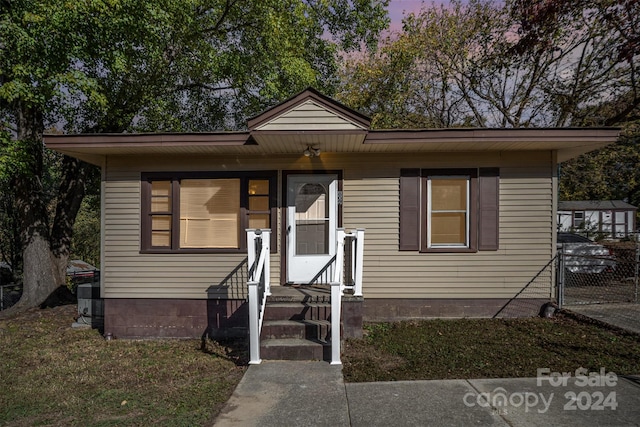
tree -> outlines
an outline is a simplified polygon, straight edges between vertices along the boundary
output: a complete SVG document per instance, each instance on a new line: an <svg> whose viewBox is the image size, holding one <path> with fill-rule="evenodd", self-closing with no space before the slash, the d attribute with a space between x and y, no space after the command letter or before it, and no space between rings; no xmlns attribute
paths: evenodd
<svg viewBox="0 0 640 427"><path fill-rule="evenodd" d="M37 305L64 281L74 223L92 169L75 159L62 157L59 164L59 185L54 195L47 194L43 182L45 152L42 143L43 130L51 125L62 126L64 132L122 132L126 130L206 130L237 127L245 117L260 110L263 106L312 84L329 91L335 85L336 55L339 49L352 49L363 43L373 45L379 32L387 23L384 0L379 2L339 0L321 1L268 0L247 2L235 0L128 0L72 2L49 0L0 1L0 118L11 124L12 140L3 142L2 175L14 192L13 206L19 218L23 253L24 293L14 311Z"/></svg>
<svg viewBox="0 0 640 427"><path fill-rule="evenodd" d="M640 207L640 172L637 167L640 161L640 94L638 85L640 52L640 3L636 0L581 0L576 2L564 0L545 0L531 1L513 0L512 5L512 15L518 19L520 38L516 47L519 52L543 49L555 40L565 23L582 19L589 21L609 35L607 44L589 58L602 70L597 77L580 81L578 72L574 75L573 84L564 87L557 85L552 100L565 108L577 110L575 124L594 125L622 126L622 136L617 144L563 163L560 183L560 198L566 200L619 199ZM609 90L597 90L598 86L609 87ZM598 54L606 59L599 59Z"/></svg>
<svg viewBox="0 0 640 427"><path fill-rule="evenodd" d="M481 0L471 0L467 3L453 1L449 7L426 6L419 12L405 17L403 31L387 39L378 51L347 62L341 91L342 101L371 112L375 123L383 123L389 127L423 126L436 127L464 126L503 127L613 125L632 118L637 114L638 68L638 53L632 55L623 25L611 23L609 8L591 10L583 7L563 15L556 25L535 43L527 41L532 30L519 12L520 5L508 2L506 6Z"/></svg>
<svg viewBox="0 0 640 427"><path fill-rule="evenodd" d="M640 206L640 156L640 123L626 124L620 139L616 144L563 163L561 167L559 192L560 200L623 200L635 206Z"/></svg>
<svg viewBox="0 0 640 427"><path fill-rule="evenodd" d="M640 68L640 3L636 0L537 0L511 0L505 5L483 0L470 0L469 2L453 1L449 7L426 6L405 18L402 31L387 38L375 52L349 58L345 63L339 98L345 103L370 114L376 127L398 128L475 126L493 127L623 126L623 136L618 144L562 164L560 195L562 199L622 199L640 206L638 167L640 156Z"/></svg>

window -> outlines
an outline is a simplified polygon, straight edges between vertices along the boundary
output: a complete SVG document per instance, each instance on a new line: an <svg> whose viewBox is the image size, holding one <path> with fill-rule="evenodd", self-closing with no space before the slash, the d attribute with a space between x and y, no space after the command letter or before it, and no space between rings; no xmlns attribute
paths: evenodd
<svg viewBox="0 0 640 427"><path fill-rule="evenodd" d="M151 246L156 247L166 247L170 246L172 230L172 186L171 181L155 181L151 182L151 207L149 216L151 224Z"/></svg>
<svg viewBox="0 0 640 427"><path fill-rule="evenodd" d="M576 228L583 228L585 225L585 213L582 211L574 211L573 214L573 227Z"/></svg>
<svg viewBox="0 0 640 427"><path fill-rule="evenodd" d="M193 179L180 181L180 248L239 248L240 202L240 179Z"/></svg>
<svg viewBox="0 0 640 427"><path fill-rule="evenodd" d="M480 168L473 169L402 169L400 180L400 250L407 250L427 252L470 252L498 249L499 168Z"/></svg>
<svg viewBox="0 0 640 427"><path fill-rule="evenodd" d="M143 252L231 252L244 250L246 246L244 231L248 228L270 228L275 231L275 218L276 172L234 174L220 173L216 174L190 173L176 174L148 173L142 175L142 238L141 247Z"/></svg>
<svg viewBox="0 0 640 427"><path fill-rule="evenodd" d="M427 187L427 210L426 214L427 248L448 247L469 247L469 194L470 176L430 176L426 177Z"/></svg>

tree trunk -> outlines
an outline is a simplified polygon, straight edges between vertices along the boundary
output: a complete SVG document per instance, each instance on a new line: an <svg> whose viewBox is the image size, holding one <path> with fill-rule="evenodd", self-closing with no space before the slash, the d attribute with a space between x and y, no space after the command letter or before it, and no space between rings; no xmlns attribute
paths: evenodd
<svg viewBox="0 0 640 427"><path fill-rule="evenodd" d="M20 219L20 231L24 245L23 268L23 293L21 299L11 308L2 312L3 317L41 304L61 283L54 273L54 267L49 240L48 218L42 183L43 169L43 119L41 111L23 103L18 103L17 116L18 140L22 142L21 148L22 152L20 157L24 164L14 179L14 184L16 213Z"/></svg>
<svg viewBox="0 0 640 427"><path fill-rule="evenodd" d="M83 199L86 191L86 183L88 172L88 165L79 160L64 155L62 167L62 179L59 188L56 209L56 215L53 223L51 235L51 251L54 264L54 273L58 282L65 283L66 273L71 248L74 224Z"/></svg>
<svg viewBox="0 0 640 427"><path fill-rule="evenodd" d="M60 286L55 277L54 263L52 258L48 239L38 234L31 236L29 243L26 246L24 253L23 293L21 298L15 306L10 308L17 311L38 306L43 303L48 296Z"/></svg>

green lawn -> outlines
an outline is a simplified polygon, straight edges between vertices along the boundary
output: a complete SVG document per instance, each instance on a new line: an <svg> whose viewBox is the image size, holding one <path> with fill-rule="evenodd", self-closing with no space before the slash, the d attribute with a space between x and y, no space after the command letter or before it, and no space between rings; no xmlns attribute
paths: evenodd
<svg viewBox="0 0 640 427"><path fill-rule="evenodd" d="M430 320L366 325L364 340L347 340L343 356L343 373L347 382L437 379L494 378L507 377L536 377L538 368L550 368L551 372L573 372L581 366L595 372L602 367L619 375L640 373L640 337L560 314L556 319L482 319Z"/></svg>
<svg viewBox="0 0 640 427"><path fill-rule="evenodd" d="M88 426L142 425L185 426L209 425L227 400L246 369L246 353L208 341L192 340L105 341L96 330L71 330L76 305L42 310L32 310L16 318L0 321L0 425L23 426L41 425Z"/></svg>
<svg viewBox="0 0 640 427"><path fill-rule="evenodd" d="M210 425L230 395L246 369L246 352L244 348L196 340L105 341L96 330L71 330L75 306L64 306L51 309L33 310L13 319L0 321L0 425L23 426L41 425L88 426L142 425L185 426ZM342 359L345 380L350 382L460 378L535 377L538 368L572 372L581 367L596 372L602 367L619 375L640 373L640 337L560 314L556 319L484 319L430 320L366 325L364 340L346 340Z"/></svg>

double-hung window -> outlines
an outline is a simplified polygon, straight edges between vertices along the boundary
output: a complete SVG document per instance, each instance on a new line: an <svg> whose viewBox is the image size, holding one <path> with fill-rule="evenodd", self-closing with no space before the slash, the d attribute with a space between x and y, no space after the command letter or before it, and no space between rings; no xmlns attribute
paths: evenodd
<svg viewBox="0 0 640 427"><path fill-rule="evenodd" d="M275 228L276 172L258 172L242 174L226 173L207 174L203 173L184 173L180 174L146 173L142 175L142 235L141 248L143 252L231 252L244 250L246 245L245 228Z"/></svg>
<svg viewBox="0 0 640 427"><path fill-rule="evenodd" d="M469 248L469 205L470 175L454 176L436 176L426 176L427 191L426 232L427 248Z"/></svg>
<svg viewBox="0 0 640 427"><path fill-rule="evenodd" d="M400 214L399 249L405 251L436 252L471 252L487 250L497 250L499 242L499 168L465 168L463 169L402 169L400 179Z"/></svg>
<svg viewBox="0 0 640 427"><path fill-rule="evenodd" d="M573 228L584 228L585 226L585 212L583 211L574 211L573 214Z"/></svg>

